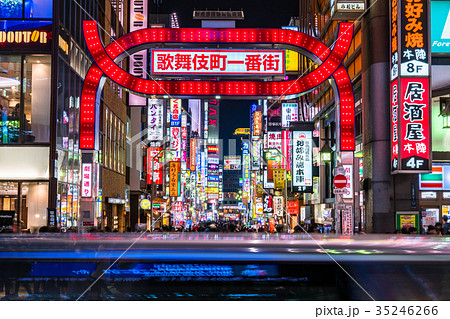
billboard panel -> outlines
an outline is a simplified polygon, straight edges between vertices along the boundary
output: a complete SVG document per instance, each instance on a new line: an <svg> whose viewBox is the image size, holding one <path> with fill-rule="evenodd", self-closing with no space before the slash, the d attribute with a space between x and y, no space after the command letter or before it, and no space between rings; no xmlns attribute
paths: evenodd
<svg viewBox="0 0 450 319"><path fill-rule="evenodd" d="M170 115L171 113L170 125L173 127L179 127L181 124L182 104L181 106L182 100L180 99L171 99L170 102Z"/></svg>
<svg viewBox="0 0 450 319"><path fill-rule="evenodd" d="M169 167L170 171L169 175L170 179L169 188L169 195L172 197L178 197L179 195L179 176L181 169L181 167L180 162L171 161Z"/></svg>
<svg viewBox="0 0 450 319"><path fill-rule="evenodd" d="M129 9L130 15L130 32L142 29L146 29L148 26L148 1L130 0L130 5ZM129 66L130 74L143 79L147 79L147 61L148 57L147 50L143 50L138 52L131 55L129 61ZM145 106L147 101L145 97L140 96L130 93L129 96L129 105L136 106Z"/></svg>
<svg viewBox="0 0 450 319"><path fill-rule="evenodd" d="M312 162L313 148L312 131L294 131L292 141L293 156L292 161L292 183L294 187L297 187L299 192L312 192L313 181Z"/></svg>
<svg viewBox="0 0 450 319"><path fill-rule="evenodd" d="M163 128L163 122L164 116L163 111L164 113L163 100L161 99L148 99L148 137L150 141L157 140L162 140L164 135Z"/></svg>
<svg viewBox="0 0 450 319"><path fill-rule="evenodd" d="M224 156L224 170L240 170L241 168L241 157L239 156Z"/></svg>
<svg viewBox="0 0 450 319"><path fill-rule="evenodd" d="M297 122L298 120L298 103L282 103L282 127L284 128L288 128L290 124L290 122Z"/></svg>

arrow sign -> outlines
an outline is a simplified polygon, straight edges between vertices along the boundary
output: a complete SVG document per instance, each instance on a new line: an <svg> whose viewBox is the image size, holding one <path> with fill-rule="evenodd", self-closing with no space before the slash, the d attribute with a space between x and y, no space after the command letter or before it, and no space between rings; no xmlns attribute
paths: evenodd
<svg viewBox="0 0 450 319"><path fill-rule="evenodd" d="M336 188L344 188L347 184L347 179L344 175L340 174L338 175L336 175L333 180L333 183Z"/></svg>

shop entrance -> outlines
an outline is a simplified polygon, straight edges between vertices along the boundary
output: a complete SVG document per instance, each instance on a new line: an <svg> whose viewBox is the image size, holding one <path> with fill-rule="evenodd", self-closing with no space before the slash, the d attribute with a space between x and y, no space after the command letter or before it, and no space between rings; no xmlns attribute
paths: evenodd
<svg viewBox="0 0 450 319"><path fill-rule="evenodd" d="M48 182L0 182L0 232L8 232L17 231L19 227L24 231L37 232L40 227L47 226L47 212L48 186Z"/></svg>
<svg viewBox="0 0 450 319"><path fill-rule="evenodd" d="M439 206L434 206L436 207L421 207L421 225L423 229L423 232L426 233L428 229L428 226L433 226L442 220Z"/></svg>

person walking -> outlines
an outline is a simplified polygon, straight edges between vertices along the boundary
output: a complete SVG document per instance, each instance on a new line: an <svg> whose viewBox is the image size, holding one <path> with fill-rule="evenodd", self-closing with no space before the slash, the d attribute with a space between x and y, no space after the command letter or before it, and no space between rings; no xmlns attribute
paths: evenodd
<svg viewBox="0 0 450 319"><path fill-rule="evenodd" d="M448 235L449 233L450 227L450 223L448 221L448 217L447 215L443 215L442 218L442 225L443 223L442 230L444 235Z"/></svg>

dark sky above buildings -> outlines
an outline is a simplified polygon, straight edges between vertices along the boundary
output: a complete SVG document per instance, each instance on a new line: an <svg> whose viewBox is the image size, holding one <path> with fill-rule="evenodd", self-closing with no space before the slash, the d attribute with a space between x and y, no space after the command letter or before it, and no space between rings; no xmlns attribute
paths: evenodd
<svg viewBox="0 0 450 319"><path fill-rule="evenodd" d="M194 9L199 10L244 10L244 19L236 22L236 28L280 28L281 26L288 25L290 18L299 14L299 0L209 0L162 0L158 13L169 13L176 12L179 20L179 24L181 28L201 27L201 20L193 20L192 16ZM250 106L257 101L245 100L230 100L222 99L220 103L220 138L223 138L224 155L228 155L228 139L235 139L239 137L233 135L235 128L250 127ZM154 3L151 9L151 13L156 13L156 6ZM240 141L237 141L236 145L238 153L240 153Z"/></svg>
<svg viewBox="0 0 450 319"><path fill-rule="evenodd" d="M236 27L243 28L278 28L289 23L290 17L299 15L299 0L208 0L154 0L157 1L162 1L159 13L169 13L176 12L179 18L180 27L188 28L191 27L200 27L200 20L192 20L192 14L194 9L201 10L243 10L245 19L237 22ZM154 3L151 12L156 14L156 5Z"/></svg>

